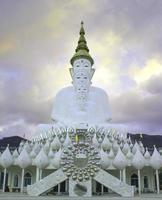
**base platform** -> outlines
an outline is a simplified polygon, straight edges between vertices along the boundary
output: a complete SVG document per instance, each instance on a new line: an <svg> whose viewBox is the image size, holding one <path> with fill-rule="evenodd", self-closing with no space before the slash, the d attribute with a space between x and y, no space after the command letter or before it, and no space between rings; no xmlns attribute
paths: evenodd
<svg viewBox="0 0 162 200"><path fill-rule="evenodd" d="M48 196L44 196L32 197L26 194L14 193L1 193L0 196L0 200L156 200L161 200L162 198L162 194L142 194L141 196L129 197L122 197L114 195L107 195L100 197L102 196L94 196L89 198L77 197L71 197L73 198L66 196L52 196L54 195Z"/></svg>

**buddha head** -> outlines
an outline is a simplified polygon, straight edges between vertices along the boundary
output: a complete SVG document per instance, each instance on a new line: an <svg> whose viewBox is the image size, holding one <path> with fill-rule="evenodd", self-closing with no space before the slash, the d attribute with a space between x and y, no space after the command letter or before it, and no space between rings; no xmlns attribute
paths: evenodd
<svg viewBox="0 0 162 200"><path fill-rule="evenodd" d="M91 80L94 73L94 68L93 70L90 61L86 59L82 58L74 61L73 68L70 69L71 74L73 82L72 81L74 88L75 92L77 101L79 103L79 107L80 107L82 111L83 109L84 111L85 107L88 95L89 89L91 84Z"/></svg>
<svg viewBox="0 0 162 200"><path fill-rule="evenodd" d="M72 82L74 87L77 100L78 101L80 106L82 110L84 110L83 107L85 107L86 102L88 95L89 89L91 84L91 80L95 71L93 67L92 69L92 64L89 59L80 57L82 58L77 58L73 63L73 68L70 68L70 70L71 76L73 81Z"/></svg>
<svg viewBox="0 0 162 200"><path fill-rule="evenodd" d="M73 84L75 91L77 102L79 103L81 110L84 110L85 105L87 98L90 85L89 73L88 72L83 70L84 69L79 69L75 71L73 78Z"/></svg>
<svg viewBox="0 0 162 200"><path fill-rule="evenodd" d="M81 22L80 37L79 39L77 49L76 47L75 53L71 59L72 68L70 68L70 72L73 82L72 81L75 91L77 100L82 111L83 110L84 110L88 94L92 78L95 70L92 67L92 66L94 62L92 58L89 53L89 48L88 50L87 43L85 37L84 38L85 32L83 26L83 22Z"/></svg>

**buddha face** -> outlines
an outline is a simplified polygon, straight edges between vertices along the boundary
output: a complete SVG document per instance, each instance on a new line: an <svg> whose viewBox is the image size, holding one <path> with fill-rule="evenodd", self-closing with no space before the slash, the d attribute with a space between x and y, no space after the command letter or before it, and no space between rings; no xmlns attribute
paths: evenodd
<svg viewBox="0 0 162 200"><path fill-rule="evenodd" d="M72 76L73 80L73 84L76 94L76 98L79 105L81 109L81 110L85 110L84 109L86 102L89 90L89 89L91 82L91 72L93 71L91 67L91 63L88 60L84 59L79 59L75 61L74 64L72 71L73 75Z"/></svg>
<svg viewBox="0 0 162 200"><path fill-rule="evenodd" d="M74 62L73 71L73 84L76 92L82 94L82 95L86 94L89 90L90 85L91 81L91 63L86 59L79 59Z"/></svg>
<svg viewBox="0 0 162 200"><path fill-rule="evenodd" d="M73 66L74 72L75 73L79 70L83 70L88 72L90 74L92 68L91 65L90 61L86 59L79 59L75 61Z"/></svg>
<svg viewBox="0 0 162 200"><path fill-rule="evenodd" d="M80 89L80 91L84 92L85 90L89 88L90 84L89 74L86 72L81 70L81 71L76 72L74 76L74 80L73 78L75 88L78 89L76 88Z"/></svg>
<svg viewBox="0 0 162 200"><path fill-rule="evenodd" d="M81 109L84 110L84 108L87 98L90 85L89 73L86 73L88 72L82 70L78 70L75 74L74 76L73 83L74 87L77 100L77 102L78 102Z"/></svg>

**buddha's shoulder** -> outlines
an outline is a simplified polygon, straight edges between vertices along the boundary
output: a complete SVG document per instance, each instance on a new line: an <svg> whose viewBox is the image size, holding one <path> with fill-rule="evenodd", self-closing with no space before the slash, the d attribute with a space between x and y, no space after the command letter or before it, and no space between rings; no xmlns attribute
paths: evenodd
<svg viewBox="0 0 162 200"><path fill-rule="evenodd" d="M73 86L67 86L69 87L65 87L60 90L56 95L56 98L61 97L66 97L72 94L73 92L74 94L74 90Z"/></svg>
<svg viewBox="0 0 162 200"><path fill-rule="evenodd" d="M108 96L106 92L106 91L101 88L96 87L92 86L90 89L91 92L97 95L106 96L104 97Z"/></svg>

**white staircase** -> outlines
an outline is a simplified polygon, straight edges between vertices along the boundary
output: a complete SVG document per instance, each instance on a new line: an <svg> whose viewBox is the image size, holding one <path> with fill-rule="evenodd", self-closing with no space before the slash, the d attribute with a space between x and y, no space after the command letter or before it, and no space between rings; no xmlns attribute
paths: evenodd
<svg viewBox="0 0 162 200"><path fill-rule="evenodd" d="M101 169L100 170L93 179L102 184L116 193L124 197L133 197L134 195L134 188L133 186L129 186L129 185L123 182L122 182L117 178L113 176L107 172Z"/></svg>
<svg viewBox="0 0 162 200"><path fill-rule="evenodd" d="M38 196L45 192L49 190L53 187L67 179L67 178L61 169L58 170L54 172L37 182L32 185L28 185L27 188L27 193L32 196Z"/></svg>

